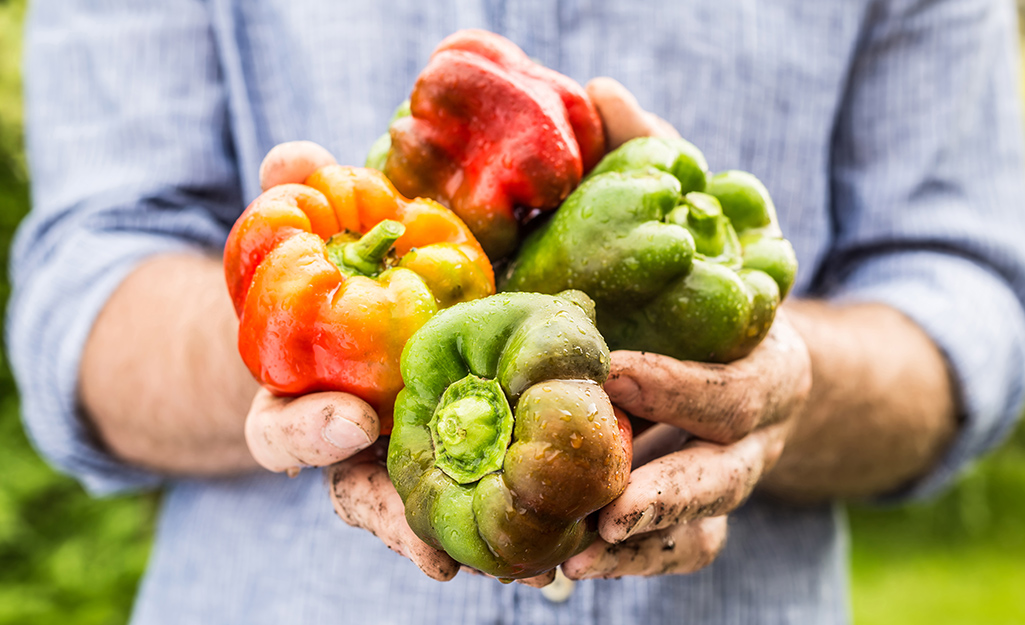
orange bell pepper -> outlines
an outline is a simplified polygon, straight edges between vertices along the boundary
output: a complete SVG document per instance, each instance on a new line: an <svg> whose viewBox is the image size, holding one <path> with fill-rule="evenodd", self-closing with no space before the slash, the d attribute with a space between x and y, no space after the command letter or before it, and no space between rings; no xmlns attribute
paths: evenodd
<svg viewBox="0 0 1025 625"><path fill-rule="evenodd" d="M238 344L242 358L254 376L275 394L288 396L320 391L344 391L366 400L381 417L382 434L390 431L394 399L403 385L399 365L401 352L408 338L441 308L492 294L495 290L493 269L476 238L456 215L431 199L405 199L380 172L331 164L312 173L303 184L285 184L269 189L250 204L231 229L224 251L225 278L240 321Z"/></svg>

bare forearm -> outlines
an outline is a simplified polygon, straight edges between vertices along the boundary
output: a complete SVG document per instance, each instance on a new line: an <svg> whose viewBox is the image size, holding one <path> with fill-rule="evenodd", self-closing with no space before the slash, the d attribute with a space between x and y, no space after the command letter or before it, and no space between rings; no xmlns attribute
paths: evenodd
<svg viewBox="0 0 1025 625"><path fill-rule="evenodd" d="M809 400L774 471L763 482L769 491L788 499L805 500L867 496L891 491L928 471L947 447L957 428L956 407L946 362L936 347L918 326L892 308L875 304L836 306L814 301L796 301L787 305L791 320L807 344L812 359L813 383Z"/></svg>
<svg viewBox="0 0 1025 625"><path fill-rule="evenodd" d="M256 467L244 441L244 419L257 388L236 350L237 321L224 285L221 263L215 259L196 256L170 256L153 259L136 269L115 292L98 317L83 354L79 392L85 408L99 436L115 455L134 464L176 474L227 474Z"/></svg>

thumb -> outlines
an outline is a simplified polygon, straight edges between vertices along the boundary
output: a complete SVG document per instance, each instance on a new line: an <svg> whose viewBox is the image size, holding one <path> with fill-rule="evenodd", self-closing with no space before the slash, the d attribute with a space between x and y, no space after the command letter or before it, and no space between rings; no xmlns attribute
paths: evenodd
<svg viewBox="0 0 1025 625"><path fill-rule="evenodd" d="M598 110L604 124L609 150L613 149L631 139L642 136L667 137L680 137L679 133L666 121L643 109L630 91L616 80L608 77L598 77L590 81L586 86L586 91Z"/></svg>
<svg viewBox="0 0 1025 625"><path fill-rule="evenodd" d="M292 474L304 466L326 466L348 458L370 445L378 437L379 427L377 416L368 404L355 396L339 392L318 392L294 398L276 397L265 389L261 389L255 398L245 423L245 436L251 454L260 465L271 471L287 471Z"/></svg>
<svg viewBox="0 0 1025 625"><path fill-rule="evenodd" d="M309 141L293 141L279 144L270 150L261 163L259 173L261 189L265 191L270 188L281 184L292 183L303 183L310 174L322 167L336 163L336 159L323 147L316 143Z"/></svg>

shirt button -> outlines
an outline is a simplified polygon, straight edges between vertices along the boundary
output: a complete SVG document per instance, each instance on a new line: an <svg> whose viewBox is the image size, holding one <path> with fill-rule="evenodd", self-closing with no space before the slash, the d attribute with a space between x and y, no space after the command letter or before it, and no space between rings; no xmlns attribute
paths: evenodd
<svg viewBox="0 0 1025 625"><path fill-rule="evenodd" d="M575 582L564 575L561 568L557 568L554 581L550 584L542 588L541 592L545 599L553 603L562 603L568 600L573 593Z"/></svg>

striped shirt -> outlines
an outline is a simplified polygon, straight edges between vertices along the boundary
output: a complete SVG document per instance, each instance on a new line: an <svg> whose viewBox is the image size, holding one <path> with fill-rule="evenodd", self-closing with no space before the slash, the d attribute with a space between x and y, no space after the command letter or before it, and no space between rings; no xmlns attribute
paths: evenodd
<svg viewBox="0 0 1025 625"><path fill-rule="evenodd" d="M162 485L166 493L152 558L136 604L132 623L551 623L828 624L849 622L844 516L840 506L792 507L757 495L731 516L729 543L715 563L695 575L580 582L565 603L551 603L537 590L464 574L445 584L432 581L370 534L347 526L334 516L321 472L308 469L296 480L265 473L242 478L174 480L120 463L91 440L75 399L80 354L91 325L113 288L146 257L176 250L217 251L244 205L258 194L258 163L272 145L307 138L325 145L342 163L359 164L439 40L461 27L481 27L506 35L539 61L581 81L603 74L615 77L704 151L713 170L737 168L754 172L770 189L801 266L795 295L887 303L905 313L933 337L949 361L964 409L959 438L932 473L893 498L932 493L1008 431L1021 407L1025 374L1025 210L1014 4L1008 0L632 0L401 0L374 2L295 0L34 0L28 25L26 65L28 140L35 206L15 240L8 336L28 431L43 455L98 494Z"/></svg>

